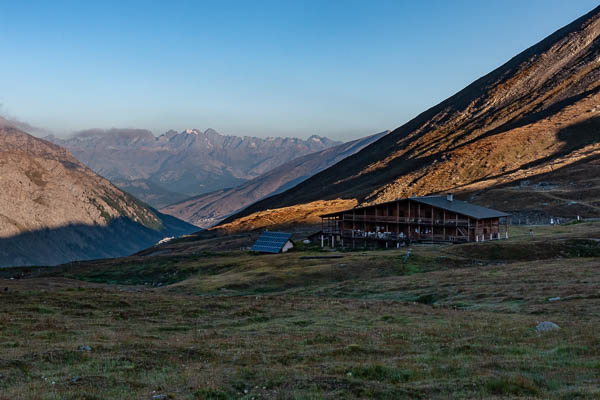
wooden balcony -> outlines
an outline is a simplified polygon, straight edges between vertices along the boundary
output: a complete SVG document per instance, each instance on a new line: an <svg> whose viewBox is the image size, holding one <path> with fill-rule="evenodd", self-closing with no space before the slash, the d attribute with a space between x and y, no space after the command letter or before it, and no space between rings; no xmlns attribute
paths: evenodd
<svg viewBox="0 0 600 400"><path fill-rule="evenodd" d="M454 226L468 226L468 219L446 219L445 221L442 219L435 219L423 217L420 218L414 217L378 216L368 215L363 215L343 214L343 221L360 222L385 223L413 224L418 225Z"/></svg>
<svg viewBox="0 0 600 400"><path fill-rule="evenodd" d="M401 241L408 240L408 236L402 233L399 234L395 232L368 232L357 230L342 230L330 227L324 229L323 233L326 234L339 235L345 239L361 239L385 241ZM421 233L411 232L410 240L415 241L461 242L468 242L468 236L447 235L426 233Z"/></svg>

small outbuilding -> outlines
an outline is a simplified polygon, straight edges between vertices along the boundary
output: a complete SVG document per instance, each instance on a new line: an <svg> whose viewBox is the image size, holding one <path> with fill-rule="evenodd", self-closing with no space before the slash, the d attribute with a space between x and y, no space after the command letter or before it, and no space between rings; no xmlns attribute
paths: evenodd
<svg viewBox="0 0 600 400"><path fill-rule="evenodd" d="M251 249L252 251L268 253L284 253L294 247L294 243L291 239L292 233L279 232L263 231Z"/></svg>

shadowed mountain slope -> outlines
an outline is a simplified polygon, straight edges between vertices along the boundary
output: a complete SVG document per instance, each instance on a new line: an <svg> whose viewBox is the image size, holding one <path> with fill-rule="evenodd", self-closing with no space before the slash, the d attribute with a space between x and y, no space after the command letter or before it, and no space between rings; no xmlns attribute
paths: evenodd
<svg viewBox="0 0 600 400"><path fill-rule="evenodd" d="M114 186L87 168L64 149L47 141L36 138L13 127L0 127L0 222L0 266L41 264L53 265L73 260L126 255L144 248L167 236L179 235L192 232L198 228L170 216L162 215Z"/></svg>
<svg viewBox="0 0 600 400"><path fill-rule="evenodd" d="M462 193L464 197L476 199L484 192L542 175L549 180L554 170L585 161L599 152L600 126L598 117L600 110L600 11L599 7L549 36L443 102L428 110L365 149L285 192L259 202L226 220L232 230L244 217L268 209L277 209L270 214L294 212L288 207L302 204L305 208L317 200L321 201L320 211L329 211L327 200L343 199L349 202L366 203L382 202L396 198L451 191ZM506 211L519 211L523 200L530 197L525 190L514 193L497 206ZM570 196L579 196L577 182L557 179L556 190L574 189ZM534 205L550 216L555 210L550 203L544 201ZM592 162L589 173L598 172ZM264 226L263 222L256 220L254 226ZM288 220L303 220L287 215Z"/></svg>
<svg viewBox="0 0 600 400"><path fill-rule="evenodd" d="M161 211L201 227L209 227L231 214L267 196L281 192L290 188L305 180L324 169L355 153L389 133L389 130L352 141L294 159L247 182L234 188L230 188L191 198L164 208Z"/></svg>

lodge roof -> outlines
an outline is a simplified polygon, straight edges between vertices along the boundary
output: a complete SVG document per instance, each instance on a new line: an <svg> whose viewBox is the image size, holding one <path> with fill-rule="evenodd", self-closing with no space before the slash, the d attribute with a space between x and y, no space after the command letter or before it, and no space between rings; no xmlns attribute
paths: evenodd
<svg viewBox="0 0 600 400"><path fill-rule="evenodd" d="M410 200L418 203L425 204L435 207L467 216L477 219L497 218L510 216L510 214L484 207L472 204L467 202L454 199L449 201L446 196L425 196L423 197L411 197L407 199L397 199L392 201L354 208L342 211L321 215L322 218L335 216L352 211L361 210L377 206L395 203L399 201Z"/></svg>

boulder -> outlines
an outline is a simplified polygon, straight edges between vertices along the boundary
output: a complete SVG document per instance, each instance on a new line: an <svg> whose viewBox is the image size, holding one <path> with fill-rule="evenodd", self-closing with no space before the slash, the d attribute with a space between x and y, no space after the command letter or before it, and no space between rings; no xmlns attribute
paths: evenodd
<svg viewBox="0 0 600 400"><path fill-rule="evenodd" d="M546 331L557 330L561 328L556 324L552 322L548 321L545 321L540 323L536 326L536 330L539 332L544 332Z"/></svg>

